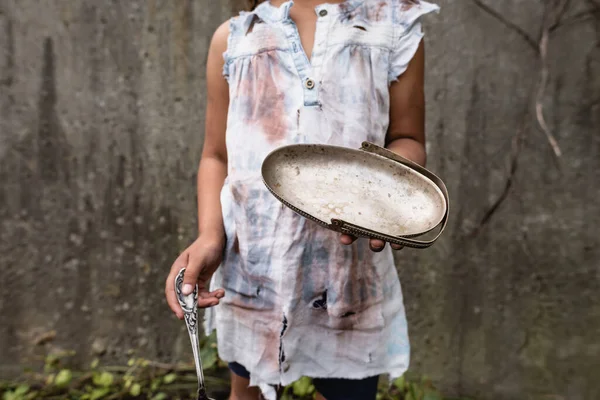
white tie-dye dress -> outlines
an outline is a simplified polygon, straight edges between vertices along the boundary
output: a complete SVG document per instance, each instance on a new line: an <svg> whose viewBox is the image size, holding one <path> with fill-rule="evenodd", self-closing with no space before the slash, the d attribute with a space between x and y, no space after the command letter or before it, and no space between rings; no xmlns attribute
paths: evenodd
<svg viewBox="0 0 600 400"><path fill-rule="evenodd" d="M358 379L388 373L393 377L402 375L409 365L409 343L401 288L389 246L381 253L371 253L367 240L359 240L351 246L340 245L339 235L297 215L274 198L263 184L260 171L262 162L268 153L280 146L299 143L320 143L359 148L365 140L384 146L389 119L389 85L405 71L423 35L419 17L438 8L435 4L414 0L349 0L340 4L323 4L314 9L318 16L313 50L310 60L304 52L296 26L289 16L292 1L276 7L265 1L253 12L244 13L231 20L224 72L229 84L230 98L226 137L228 156L228 174L221 196L227 243L224 261L213 278L212 287L223 287L227 293L220 305L206 312L206 332L216 328L219 354L224 361L241 363L251 374L251 385L259 385L272 398L268 385L288 384L302 376Z"/></svg>

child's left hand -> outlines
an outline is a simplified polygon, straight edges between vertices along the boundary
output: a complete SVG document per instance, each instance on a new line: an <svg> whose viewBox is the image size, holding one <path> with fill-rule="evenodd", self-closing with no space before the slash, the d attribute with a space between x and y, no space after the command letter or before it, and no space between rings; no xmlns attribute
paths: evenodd
<svg viewBox="0 0 600 400"><path fill-rule="evenodd" d="M370 239L370 249L374 252L381 252L385 248L386 242L378 239ZM342 234L340 238L341 243L345 245L349 245L358 239L355 237L350 235ZM400 250L405 246L395 244L391 244L391 247L395 250Z"/></svg>

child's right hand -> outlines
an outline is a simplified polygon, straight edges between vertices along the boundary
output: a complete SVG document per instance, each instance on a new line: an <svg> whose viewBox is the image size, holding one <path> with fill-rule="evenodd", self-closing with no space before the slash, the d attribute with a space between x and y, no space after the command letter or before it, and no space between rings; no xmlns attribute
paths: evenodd
<svg viewBox="0 0 600 400"><path fill-rule="evenodd" d="M371 251L376 252L381 252L385 248L386 242L378 239L369 239L369 243ZM352 235L342 234L340 237L340 242L345 245L350 245L355 242L358 238ZM391 244L391 247L395 250L401 250L404 246L396 244Z"/></svg>
<svg viewBox="0 0 600 400"><path fill-rule="evenodd" d="M223 289L218 289L212 292L208 292L211 277L221 263L222 259L224 244L224 239L216 238L206 234L201 236L191 245L177 258L172 266L165 285L165 295L169 306L179 319L183 319L184 315L176 296L174 285L174 281L177 275L182 268L186 268L182 292L187 295L192 292L195 284L198 284L198 307L203 308L211 307L219 304L219 301L225 294Z"/></svg>

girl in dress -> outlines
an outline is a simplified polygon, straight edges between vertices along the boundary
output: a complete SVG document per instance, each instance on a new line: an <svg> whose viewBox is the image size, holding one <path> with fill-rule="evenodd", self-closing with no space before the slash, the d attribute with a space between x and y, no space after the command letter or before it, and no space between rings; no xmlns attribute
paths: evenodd
<svg viewBox="0 0 600 400"><path fill-rule="evenodd" d="M180 268L187 267L183 292L189 294L196 283L200 286L199 307L206 308L206 332L216 329L219 357L228 362L232 373L231 400L258 399L261 393L268 399L276 399L276 388L306 376L312 377L320 400L375 400L379 375L402 376L409 364L409 343L402 293L390 246L378 240L357 239L330 231L284 207L264 186L261 176L261 162L274 149L289 144L316 143L359 148L364 140L383 146L424 166L426 160L424 126L424 48L420 17L439 8L434 4L416 0L354 0L322 2L318 0L264 1L220 26L212 39L207 62L207 100L205 141L198 173L199 238L175 260L166 282L166 296L171 309L180 319L184 316L175 296L173 282Z"/></svg>

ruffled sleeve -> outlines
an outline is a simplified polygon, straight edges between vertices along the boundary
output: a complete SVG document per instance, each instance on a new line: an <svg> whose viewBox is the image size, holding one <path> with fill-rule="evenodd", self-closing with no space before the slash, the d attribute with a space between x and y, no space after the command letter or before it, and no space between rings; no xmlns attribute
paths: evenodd
<svg viewBox="0 0 600 400"><path fill-rule="evenodd" d="M409 4L399 4L400 8L394 22L394 28L393 43L390 58L390 64L388 78L390 83L398 79L398 77L404 73L415 54L424 35L422 28L421 19L423 15L433 12L439 12L439 6L423 1L414 1L415 5L409 0L400 2Z"/></svg>
<svg viewBox="0 0 600 400"><path fill-rule="evenodd" d="M232 17L229 21L229 30L227 48L223 55L224 62L223 71L223 76L228 80L230 74L229 73L230 66L233 56L235 44L237 40L238 36L243 35L247 29L248 20L253 14L249 12L242 11L238 16Z"/></svg>

